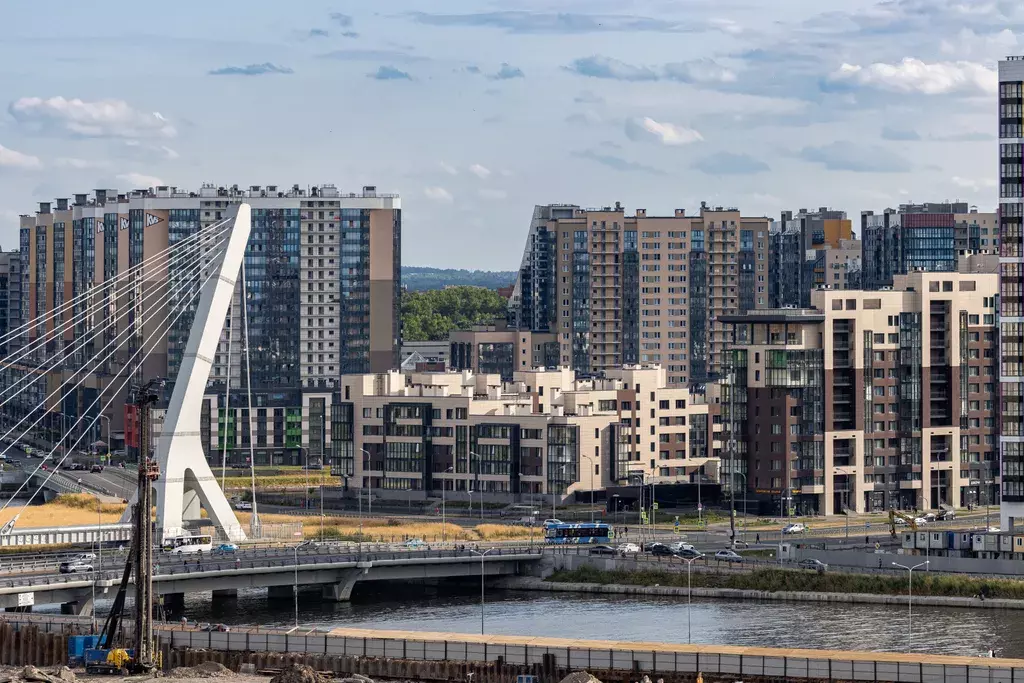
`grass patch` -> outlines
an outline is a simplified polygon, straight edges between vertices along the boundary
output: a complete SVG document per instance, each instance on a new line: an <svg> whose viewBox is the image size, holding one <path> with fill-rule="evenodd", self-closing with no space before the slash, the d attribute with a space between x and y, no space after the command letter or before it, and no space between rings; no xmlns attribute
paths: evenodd
<svg viewBox="0 0 1024 683"><path fill-rule="evenodd" d="M323 537L328 540L337 540L371 542L399 542L411 539L418 539L428 542L440 542L443 538L449 541L507 540L530 538L530 528L496 524L482 524L470 529L451 523L443 525L439 522L411 522L396 518L364 518L361 528L358 519L350 517L336 517L326 516L323 521ZM278 514L260 514L261 521L265 523L302 523L304 538L319 539L321 534L321 519L317 516L301 516ZM235 512L240 524L247 528L251 519L251 512ZM535 539L542 539L543 532L535 529Z"/></svg>
<svg viewBox="0 0 1024 683"><path fill-rule="evenodd" d="M884 576L827 572L823 574L808 571L777 569L761 569L748 573L692 573L693 587L723 588L766 591L823 592L899 595L907 594L907 581L904 575ZM1024 582L1005 579L971 578L966 576L921 572L913 576L913 595L957 597L974 597L980 594L990 598L1024 599ZM587 566L576 570L555 572L547 581L602 584L618 584L644 586L686 586L687 577L685 572L671 572L660 570L634 571L602 571Z"/></svg>
<svg viewBox="0 0 1024 683"><path fill-rule="evenodd" d="M114 524L118 523L126 505L117 503L99 504L95 497L87 494L65 494L57 497L54 501L41 505L33 505L15 508L10 507L0 512L0 525L5 524L17 515L18 519L16 529L49 527L87 526L96 525L99 520L104 524Z"/></svg>

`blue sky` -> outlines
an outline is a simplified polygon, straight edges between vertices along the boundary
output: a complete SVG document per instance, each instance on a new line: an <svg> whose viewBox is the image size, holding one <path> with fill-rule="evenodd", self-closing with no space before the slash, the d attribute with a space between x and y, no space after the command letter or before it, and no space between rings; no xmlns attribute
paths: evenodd
<svg viewBox="0 0 1024 683"><path fill-rule="evenodd" d="M963 199L991 212L996 206L995 59L1024 52L1024 2L1004 0L516 0L497 2L269 2L265 0L157 3L61 0L11 0L0 7L0 247L16 247L17 216L44 201L100 187L131 189L155 182L193 188L204 182L284 185L332 182L349 191L371 183L404 196L403 261L412 265L505 269L517 268L533 204L553 202L641 207L659 215L707 201L777 218L780 210L831 206L851 213L909 202Z"/></svg>

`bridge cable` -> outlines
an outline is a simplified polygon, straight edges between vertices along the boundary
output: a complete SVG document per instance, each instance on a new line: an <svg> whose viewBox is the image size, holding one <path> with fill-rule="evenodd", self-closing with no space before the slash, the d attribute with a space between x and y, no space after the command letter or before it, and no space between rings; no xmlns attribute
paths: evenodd
<svg viewBox="0 0 1024 683"><path fill-rule="evenodd" d="M135 312L132 305L124 305L122 311L112 318L106 317L102 323L93 326L90 331L75 338L54 357L45 358L35 369L10 367L19 359L1 361L5 368L17 372L25 373L9 386L0 389L0 397L13 389L30 377L34 377L17 392L0 403L1 407L41 378L45 377L45 373L54 369L75 352L75 345L79 345L77 351L81 352L84 346L98 337L112 325ZM210 242L224 233L215 235L207 235L208 241L193 245L171 255L167 266L176 270L191 266L196 256L205 257L204 247L208 247ZM58 337L68 329L55 329L40 339L42 346L50 335ZM63 324L61 328L68 328L77 323L70 321ZM53 362L53 366L43 369L47 364ZM181 262L189 260L189 264L183 266ZM26 348L23 357L32 349Z"/></svg>
<svg viewBox="0 0 1024 683"><path fill-rule="evenodd" d="M0 344L4 344L21 335L26 333L34 326L38 326L61 314L68 308L72 308L82 300L94 297L121 280L137 273L147 265L151 265L161 260L174 249L188 242L206 237L215 231L230 227L230 218L223 221L212 224L188 236L139 263L125 270L84 292L63 303L41 317L37 317L6 333L0 337Z"/></svg>
<svg viewBox="0 0 1024 683"><path fill-rule="evenodd" d="M12 500L37 473L47 460L51 460L56 449L56 445L33 471L11 496L0 507L0 512L6 509ZM42 485L31 495L27 504L31 503L35 496L50 480L83 437L84 433L77 438L75 442L48 474ZM132 378L129 374L93 419L89 426L93 426L98 420L98 415L103 413L114 401ZM189 300L190 305L203 289L218 273L219 269L208 275L197 290L193 293ZM139 362L144 363L161 341L163 335L154 335L154 343ZM189 308L183 306L167 327L167 332ZM129 360L130 364L145 349L145 341ZM100 401L102 393L86 408L86 413ZM172 316L169 312L157 325L162 325ZM76 420L76 424L85 418L84 414Z"/></svg>
<svg viewBox="0 0 1024 683"><path fill-rule="evenodd" d="M41 421L48 411L44 410L47 403L63 389L81 372L86 372L70 389L74 389L81 385L100 365L110 360L131 338L137 329L141 329L159 311L144 314L143 318L133 327L128 328L118 334L99 351L96 355L102 354L121 337L128 334L90 371L87 362L83 367L73 371L71 376L55 389L24 417L4 433L2 438L10 435L37 410L43 409L43 414L14 440L18 442ZM197 259L188 265L189 270L183 274L189 279L200 274L206 266L202 263L202 259ZM175 295L173 290L164 295L158 295L158 300L154 303L157 309ZM179 289L183 290L193 287L195 283L187 281L179 285ZM122 371L114 373L115 377L122 373L123 369L130 366L130 361L122 367ZM6 453L15 443L4 446L2 453ZM217 246L227 238L221 238ZM90 362L96 362L95 356ZM9 397L5 403L14 397Z"/></svg>

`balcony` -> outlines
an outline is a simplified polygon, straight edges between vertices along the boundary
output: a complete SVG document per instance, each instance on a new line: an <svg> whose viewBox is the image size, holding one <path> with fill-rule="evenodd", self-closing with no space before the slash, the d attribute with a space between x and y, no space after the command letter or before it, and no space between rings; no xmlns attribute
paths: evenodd
<svg viewBox="0 0 1024 683"><path fill-rule="evenodd" d="M919 480L914 481L899 481L899 488L903 490L918 489L923 489L923 482Z"/></svg>

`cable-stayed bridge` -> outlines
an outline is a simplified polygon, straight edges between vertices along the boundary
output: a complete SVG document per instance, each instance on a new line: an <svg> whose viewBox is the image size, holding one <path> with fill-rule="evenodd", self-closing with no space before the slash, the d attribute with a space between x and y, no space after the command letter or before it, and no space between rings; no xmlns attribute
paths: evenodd
<svg viewBox="0 0 1024 683"><path fill-rule="evenodd" d="M0 360L0 372L10 380L0 387L0 408L7 418L0 430L1 452L15 451L73 391L88 387L92 400L73 412L74 419L63 424L59 440L36 461L24 460L26 478L0 509L4 509L32 482L40 487L29 496L29 504L42 489L112 495L102 483L75 480L59 470L73 453L89 446L88 436L99 433L99 422L112 406L116 408L144 383L157 378L147 376L147 359L165 348L170 331L191 324L175 377L163 378L172 387L162 431L155 439L155 458L162 474L155 484L157 538L188 534L189 521L198 521L205 510L219 537L234 541L247 538L207 463L200 438L201 405L214 357L237 284L245 296L243 259L251 228L250 207L243 202L229 219L204 227L147 256L115 276L60 303L0 337L0 347L9 350ZM11 414L10 405L26 406L25 395L39 400ZM0 531L7 534L18 524L16 515ZM251 529L259 533L259 515L254 508ZM243 329L248 331L247 307L243 305ZM243 342L243 352L248 359L248 344Z"/></svg>

